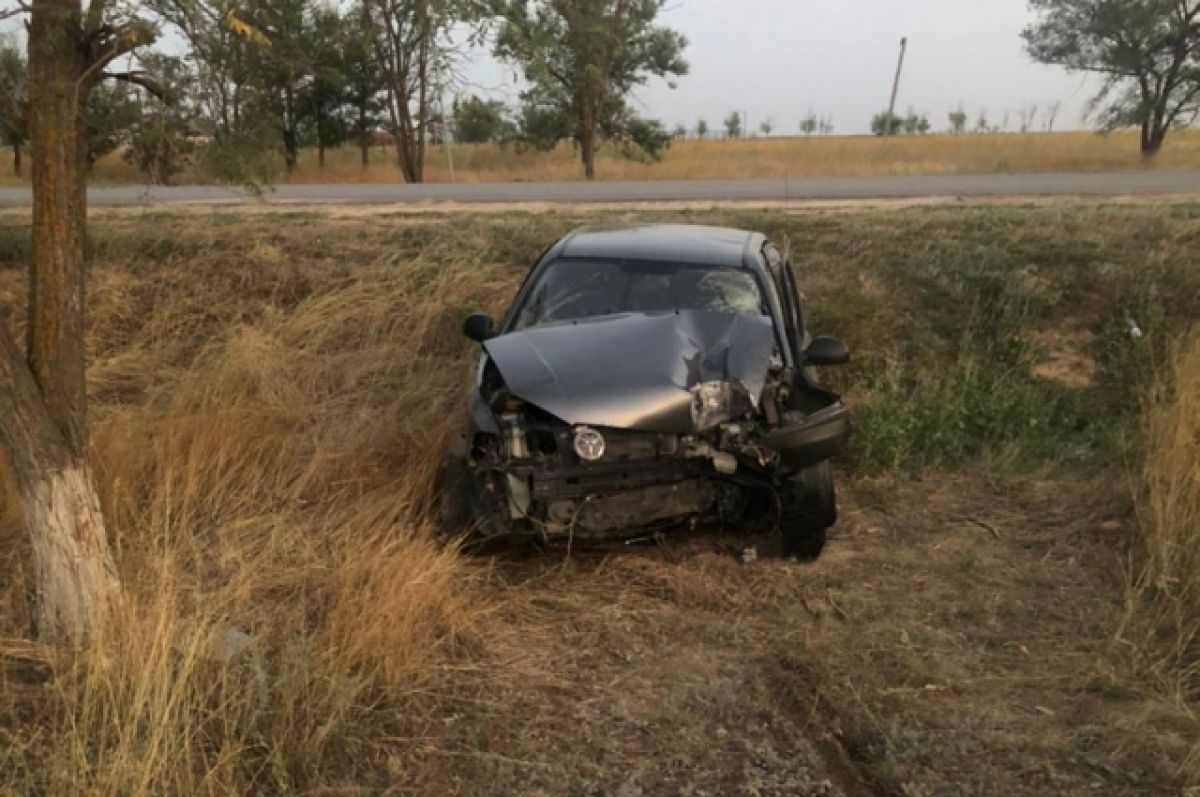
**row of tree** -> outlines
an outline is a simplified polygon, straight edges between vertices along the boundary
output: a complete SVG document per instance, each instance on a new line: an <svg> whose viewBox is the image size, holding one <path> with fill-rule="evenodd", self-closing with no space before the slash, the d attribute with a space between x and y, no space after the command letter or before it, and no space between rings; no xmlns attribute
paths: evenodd
<svg viewBox="0 0 1200 797"><path fill-rule="evenodd" d="M426 145L446 136L451 123L462 140L515 140L522 144L547 149L566 139L576 142L586 177L594 177L596 149L610 141L630 157L657 158L671 138L657 121L640 118L626 101L630 92L653 76L672 78L687 73L684 37L655 23L665 0L358 0L349 6L313 0L149 0L140 4L138 21L149 38L168 28L187 44L183 56L130 52L111 87L94 90L88 98L89 162L123 144L128 158L155 180L168 181L191 153L204 157L209 171L226 180L254 183L269 181L280 154L287 170L296 167L301 147L313 146L322 166L328 148L354 141L366 165L372 145L386 139L407 182L423 181ZM441 99L460 88L456 65L466 36L472 42L490 41L496 55L523 70L527 86L514 119L500 103L469 96L454 103L450 120ZM0 137L19 155L28 137L26 64L19 46L0 46Z"/></svg>
<svg viewBox="0 0 1200 797"><path fill-rule="evenodd" d="M327 148L354 141L366 165L372 144L388 141L406 181L423 181L426 145L450 134L465 142L497 141L548 149L567 139L577 144L586 176L594 176L594 153L602 141L614 141L629 158L658 159L671 138L658 122L639 118L625 101L630 91L653 75L671 78L686 73L682 36L655 24L663 0L358 0L350 6L305 0L147 0L139 27L148 35L171 27L188 45L179 58L140 52L129 68L113 73L119 84L91 92L87 102L88 163L117 148L152 180L167 183L191 156L203 157L208 171L219 178L254 183L271 181L276 162L293 169L303 146L314 147L323 166ZM1031 0L1042 17L1024 33L1029 52L1039 60L1106 75L1096 108L1104 127L1141 126L1143 152L1156 153L1172 126L1191 122L1200 108L1196 0ZM523 69L528 83L517 109L469 95L455 101L448 115L440 99L459 88L455 65L463 44L490 41L497 56ZM18 172L29 133L24 54L14 42L0 42L0 142L10 144ZM876 114L870 128L877 135L920 134L933 129L927 117L910 111L905 115ZM996 132L1010 125L992 125L982 111L973 126L960 108L948 114L950 132ZM1043 129L1053 129L1058 103L1041 109L1034 105L1018 110L1020 130L1033 129L1040 109ZM833 133L833 121L810 111L798 124L804 135ZM721 121L725 138L747 136L742 115L733 111ZM693 134L699 139L711 136L708 121L699 119ZM757 129L770 136L776 127L767 119ZM173 101L165 105L150 100L151 93ZM681 125L673 136L689 135Z"/></svg>
<svg viewBox="0 0 1200 797"><path fill-rule="evenodd" d="M872 118L870 126L872 134L879 136L908 135L923 135L929 133L934 127L927 116L910 109L903 115L881 111ZM1001 124L995 125L990 122L987 109L981 108L973 121L961 106L947 114L947 132L954 134L975 133L1001 133L1009 130L1009 114L1006 110ZM1039 113L1044 110L1041 116L1041 129L1047 132L1053 132L1061 106L1060 101L1042 107L1035 103L1018 110L1019 132L1024 133L1037 128Z"/></svg>
<svg viewBox="0 0 1200 797"><path fill-rule="evenodd" d="M481 99L473 94L455 99L448 122L455 140L464 143L537 143L537 125L523 109L511 110L503 101ZM720 130L714 132L705 118L698 119L693 129L679 123L671 132L670 139L696 138L701 141L717 135L733 140L745 136L744 115L732 110L722 121ZM832 118L818 115L810 110L798 123L798 131L806 136L819 135L830 135L835 131ZM771 119L761 121L757 130L764 136L771 136L777 130ZM656 135L657 141L647 142L652 145L668 140ZM647 153L657 158L657 150Z"/></svg>

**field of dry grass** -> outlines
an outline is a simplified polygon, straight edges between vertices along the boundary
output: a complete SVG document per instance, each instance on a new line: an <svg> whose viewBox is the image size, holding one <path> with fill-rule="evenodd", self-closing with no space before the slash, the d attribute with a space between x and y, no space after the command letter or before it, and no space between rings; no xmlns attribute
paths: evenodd
<svg viewBox="0 0 1200 797"><path fill-rule="evenodd" d="M27 639L27 552L11 490L0 476L0 794L753 794L762 795L1175 793L1197 779L1196 648L1178 644L1194 626L1195 563L1171 553L1194 533L1195 485L1176 477L1194 463L1195 407L1151 386L1188 384L1196 354L1170 358L1172 342L1200 319L1200 206L1060 204L848 210L562 211L479 216L212 211L94 214L90 340L95 462L127 592L118 633L79 656L46 649ZM857 357L837 378L859 422L853 448L839 465L845 511L826 558L809 568L765 559L745 566L729 553L738 541L718 534L615 554L505 553L494 559L466 558L431 542L426 500L438 453L458 420L473 349L457 328L470 310L499 311L544 244L580 222L667 219L754 227L791 242L821 331L845 336ZM29 221L15 211L0 216L0 306L21 307Z"/></svg>
<svg viewBox="0 0 1200 797"><path fill-rule="evenodd" d="M625 161L611 147L602 151L598 161L599 179L619 180L902 175L988 173L1121 171L1148 168L1171 170L1200 169L1200 129L1174 132L1163 151L1148 167L1138 154L1137 134L1124 132L1107 135L1080 132L973 135L936 135L885 139L869 136L676 141L658 164ZM445 150L431 147L428 155L427 178L430 182L556 181L581 179L578 157L570 145L546 153L492 145L457 145L452 148L453 178ZM303 151L299 166L290 174L281 174L281 181L292 183L394 183L404 181L387 148L373 149L370 168L362 169L357 148L330 151L325 169L319 169L315 151ZM93 180L102 183L142 183L139 173L115 153L97 163ZM209 183L212 179L195 166L178 176L176 183ZM0 185L15 184L7 154L0 151Z"/></svg>

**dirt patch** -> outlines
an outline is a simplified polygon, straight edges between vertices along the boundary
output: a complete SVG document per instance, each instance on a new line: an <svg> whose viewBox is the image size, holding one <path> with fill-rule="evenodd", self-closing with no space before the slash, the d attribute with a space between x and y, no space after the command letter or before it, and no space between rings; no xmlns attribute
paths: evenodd
<svg viewBox="0 0 1200 797"><path fill-rule="evenodd" d="M1045 357L1031 368L1033 375L1070 389L1084 389L1093 385L1097 370L1097 362L1087 351L1087 347L1094 341L1094 334L1084 329L1057 329L1038 332L1033 337L1036 344L1045 351Z"/></svg>
<svg viewBox="0 0 1200 797"><path fill-rule="evenodd" d="M843 516L825 557L812 566L794 565L767 557L742 565L721 536L709 535L611 554L517 554L495 561L493 598L520 636L506 657L523 671L521 679L490 683L439 719L439 740L409 765L432 785L448 757L458 761L463 794L486 782L496 793L836 795L963 794L1130 794L1171 789L1177 777L1162 731L1183 721L1180 712L1127 689L1110 638L1120 613L1118 568L1106 524L1110 509L1076 487L1052 481L999 482L971 474L922 482L855 480L845 484Z"/></svg>

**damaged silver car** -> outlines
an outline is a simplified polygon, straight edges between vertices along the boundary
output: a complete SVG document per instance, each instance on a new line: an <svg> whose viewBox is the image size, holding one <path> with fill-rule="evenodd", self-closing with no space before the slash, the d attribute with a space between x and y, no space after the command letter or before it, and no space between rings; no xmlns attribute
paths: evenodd
<svg viewBox="0 0 1200 797"><path fill-rule="evenodd" d="M848 413L839 396L820 387L813 367L847 363L848 348L836 338L810 336L792 265L779 248L759 233L688 225L647 225L575 231L556 243L534 265L504 318L498 324L482 314L468 317L463 332L484 347L468 399L469 421L439 473L439 521L448 531L468 533L474 541L523 537L549 542L634 541L712 521L736 529L779 529L784 554L810 560L820 554L837 513L830 458L844 446L851 432Z"/></svg>

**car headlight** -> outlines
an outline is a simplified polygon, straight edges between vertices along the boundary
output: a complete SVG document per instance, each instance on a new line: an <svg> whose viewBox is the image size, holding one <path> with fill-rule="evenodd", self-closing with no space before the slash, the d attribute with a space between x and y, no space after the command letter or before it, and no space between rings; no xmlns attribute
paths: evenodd
<svg viewBox="0 0 1200 797"><path fill-rule="evenodd" d="M574 450L581 460L588 462L595 462L600 460L604 455L606 448L606 441L601 433L586 426L579 426L574 429Z"/></svg>
<svg viewBox="0 0 1200 797"><path fill-rule="evenodd" d="M693 424L697 431L706 431L730 420L733 416L736 399L734 385L728 382L717 381L697 384L691 390L692 395L691 412Z"/></svg>

